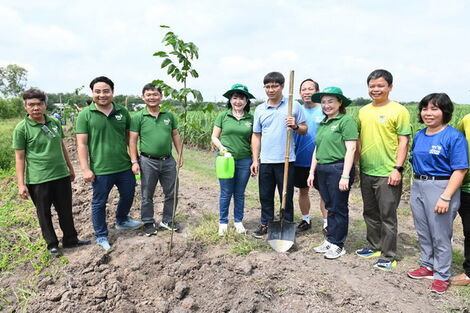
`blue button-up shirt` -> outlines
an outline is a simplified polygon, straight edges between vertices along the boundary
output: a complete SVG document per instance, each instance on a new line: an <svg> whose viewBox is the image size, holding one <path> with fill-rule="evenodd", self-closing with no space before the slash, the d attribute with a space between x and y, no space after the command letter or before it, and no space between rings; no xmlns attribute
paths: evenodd
<svg viewBox="0 0 470 313"><path fill-rule="evenodd" d="M267 101L261 104L256 108L254 116L253 133L261 133L261 150L260 155L261 163L284 163L285 147L287 135L287 128L285 120L287 118L288 108L287 98L283 97L283 98L279 106L275 107L268 105ZM293 101L292 116L296 118L296 123L304 123L306 120L301 106L297 101ZM295 161L295 145L292 130L291 137L289 159L290 162Z"/></svg>

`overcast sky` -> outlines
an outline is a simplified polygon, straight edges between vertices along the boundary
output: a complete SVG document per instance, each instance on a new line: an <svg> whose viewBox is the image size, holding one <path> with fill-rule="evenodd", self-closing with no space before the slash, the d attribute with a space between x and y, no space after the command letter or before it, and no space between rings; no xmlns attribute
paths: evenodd
<svg viewBox="0 0 470 313"><path fill-rule="evenodd" d="M392 72L395 80L391 98L400 101L419 100L430 92L446 92L456 103L470 103L470 1L462 0L432 1L334 1L296 0L180 1L142 0L128 1L0 0L0 24L1 34L0 65L15 63L28 69L28 86L38 87L48 92L71 92L76 88L87 84L96 76L105 75L115 81L115 94L139 94L143 85L155 79L162 79L171 85L175 84L160 69L161 59L151 56L155 51L163 49L161 41L165 31L158 27L162 24L169 25L184 40L193 42L200 48L200 58L195 64L201 78L189 81L189 86L201 91L206 101L223 100L222 94L234 83L245 83L258 99L266 99L261 83L264 75L271 71L280 71L288 78L289 69L295 70L295 91L301 80L309 77L319 81L320 87L339 86L348 98L368 97L365 80L370 71L382 67Z"/></svg>

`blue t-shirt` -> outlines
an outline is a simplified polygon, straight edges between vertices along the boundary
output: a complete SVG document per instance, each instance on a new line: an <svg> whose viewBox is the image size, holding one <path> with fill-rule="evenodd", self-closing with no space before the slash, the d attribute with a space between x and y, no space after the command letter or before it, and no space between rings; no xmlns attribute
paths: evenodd
<svg viewBox="0 0 470 313"><path fill-rule="evenodd" d="M257 106L254 114L253 131L255 133L261 133L261 146L260 157L261 163L284 163L285 149L287 134L287 127L285 121L288 114L288 107L287 98L283 97L280 105L276 107L270 106L265 102ZM294 100L292 110L292 116L296 118L296 123L305 123L305 117L301 105ZM291 136L289 160L291 162L295 161L295 154L293 134L294 131L291 131Z"/></svg>
<svg viewBox="0 0 470 313"><path fill-rule="evenodd" d="M468 169L468 148L466 139L461 132L450 126L448 126L438 133L430 135L425 135L426 128L418 132L413 140L411 161L414 173L419 175L438 176L451 176L453 171L459 169Z"/></svg>
<svg viewBox="0 0 470 313"><path fill-rule="evenodd" d="M312 158L313 152L315 148L315 137L318 125L325 117L320 104L317 104L317 106L312 108L307 108L303 105L303 111L306 118L306 122L308 127L308 133L304 135L294 134L295 142L295 147L296 157L295 166L300 167L310 167Z"/></svg>

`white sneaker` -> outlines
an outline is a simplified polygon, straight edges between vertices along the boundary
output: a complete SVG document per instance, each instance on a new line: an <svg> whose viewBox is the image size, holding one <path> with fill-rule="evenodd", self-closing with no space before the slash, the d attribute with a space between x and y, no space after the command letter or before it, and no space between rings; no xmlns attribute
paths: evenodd
<svg viewBox="0 0 470 313"><path fill-rule="evenodd" d="M314 251L318 253L326 253L330 247L331 243L330 243L326 240L325 239L321 245L314 248Z"/></svg>
<svg viewBox="0 0 470 313"><path fill-rule="evenodd" d="M242 222L234 222L234 226L237 233L241 234L245 234L246 232L246 230L243 225Z"/></svg>
<svg viewBox="0 0 470 313"><path fill-rule="evenodd" d="M342 248L334 244L330 244L330 247L323 256L327 259L336 259L345 254L346 254L346 249L345 251L344 247Z"/></svg>
<svg viewBox="0 0 470 313"><path fill-rule="evenodd" d="M101 246L103 249L107 251L111 249L111 247L108 241L107 237L97 237L96 240L97 244Z"/></svg>
<svg viewBox="0 0 470 313"><path fill-rule="evenodd" d="M226 224L219 224L219 226L218 235L221 236L225 235L225 234L227 231L228 225Z"/></svg>

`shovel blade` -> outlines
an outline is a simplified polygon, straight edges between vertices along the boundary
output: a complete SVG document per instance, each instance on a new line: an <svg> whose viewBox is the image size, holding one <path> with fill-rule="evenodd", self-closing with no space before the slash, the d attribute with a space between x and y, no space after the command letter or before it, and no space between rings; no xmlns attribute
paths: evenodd
<svg viewBox="0 0 470 313"><path fill-rule="evenodd" d="M295 241L296 228L296 224L294 222L290 222L285 220L278 221L273 221L268 224L268 242L273 249L277 252L287 252L293 245Z"/></svg>

